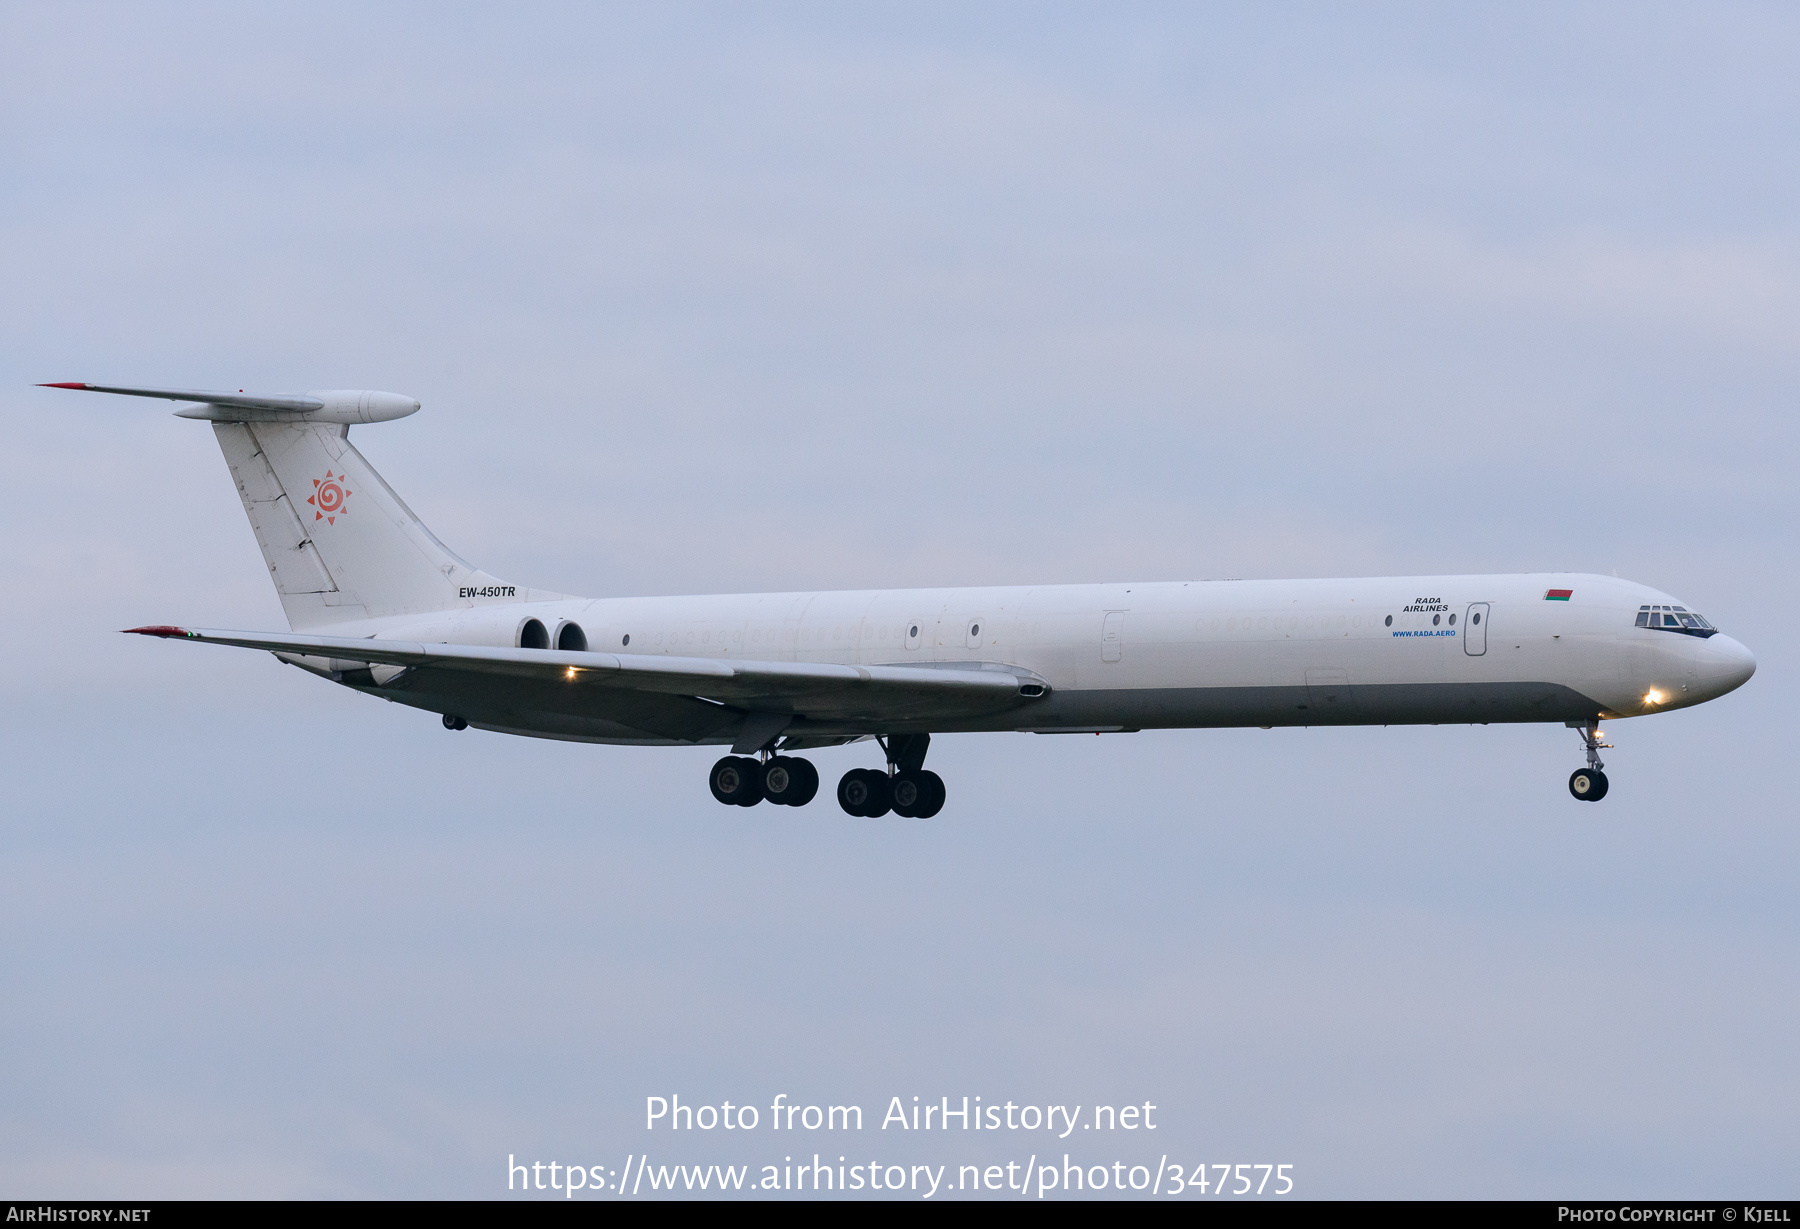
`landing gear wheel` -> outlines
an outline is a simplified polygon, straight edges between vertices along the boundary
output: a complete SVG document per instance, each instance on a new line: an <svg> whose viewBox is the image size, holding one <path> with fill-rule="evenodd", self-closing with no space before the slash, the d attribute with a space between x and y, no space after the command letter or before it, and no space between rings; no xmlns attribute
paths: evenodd
<svg viewBox="0 0 1800 1229"><path fill-rule="evenodd" d="M946 800L946 788L941 778L935 772L921 771L918 775L925 797L921 804L916 808L915 817L921 819L929 819L936 815L942 808Z"/></svg>
<svg viewBox="0 0 1800 1229"><path fill-rule="evenodd" d="M715 763L709 775L709 787L716 800L727 805L754 806L763 799L762 776L763 766L754 759L744 757L728 756Z"/></svg>
<svg viewBox="0 0 1800 1229"><path fill-rule="evenodd" d="M808 761L777 755L761 766L763 794L768 801L775 805L799 806L809 802L816 793L818 786L817 772Z"/></svg>
<svg viewBox="0 0 1800 1229"><path fill-rule="evenodd" d="M445 714L442 719L444 727L448 730L459 731L467 728L468 724L467 720L459 716L449 714Z"/></svg>
<svg viewBox="0 0 1800 1229"><path fill-rule="evenodd" d="M891 777L891 803L894 814L907 818L917 818L916 808L926 795L918 778L919 774L900 772Z"/></svg>
<svg viewBox="0 0 1800 1229"><path fill-rule="evenodd" d="M789 771L799 777L800 783L796 788L795 796L788 801L787 806L803 806L811 802L818 792L820 780L816 767L807 759L789 757Z"/></svg>
<svg viewBox="0 0 1800 1229"><path fill-rule="evenodd" d="M894 813L903 817L921 819L930 818L940 810L945 799L945 788L940 777L932 772L921 770L916 772L900 772L891 779L891 800Z"/></svg>
<svg viewBox="0 0 1800 1229"><path fill-rule="evenodd" d="M784 757L776 756L762 764L762 786L765 799L774 805L787 805L788 796L793 792L793 787L796 783Z"/></svg>
<svg viewBox="0 0 1800 1229"><path fill-rule="evenodd" d="M838 787L838 800L843 810L853 816L873 818L886 814L892 805L889 780L885 774L865 769L853 769L845 774Z"/></svg>
<svg viewBox="0 0 1800 1229"><path fill-rule="evenodd" d="M1607 792L1609 783L1605 773L1599 769L1583 768L1573 773L1569 780L1569 788L1572 795L1579 800L1594 802L1601 800Z"/></svg>

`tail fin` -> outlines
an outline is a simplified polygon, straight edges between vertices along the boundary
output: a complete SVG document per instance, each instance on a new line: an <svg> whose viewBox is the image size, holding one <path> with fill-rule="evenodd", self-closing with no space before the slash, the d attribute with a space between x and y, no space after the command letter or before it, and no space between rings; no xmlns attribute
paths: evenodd
<svg viewBox="0 0 1800 1229"><path fill-rule="evenodd" d="M348 426L325 423L214 423L214 429L293 630L362 619L465 608L473 596L526 596L461 560L435 537L347 439Z"/></svg>
<svg viewBox="0 0 1800 1229"><path fill-rule="evenodd" d="M516 589L473 567L445 548L347 440L349 424L391 420L414 413L420 406L413 398L380 392L336 391L268 396L59 383L52 387L201 403L176 411L178 416L211 421L292 629L296 631L364 619L461 609L496 599L543 600L561 595Z"/></svg>

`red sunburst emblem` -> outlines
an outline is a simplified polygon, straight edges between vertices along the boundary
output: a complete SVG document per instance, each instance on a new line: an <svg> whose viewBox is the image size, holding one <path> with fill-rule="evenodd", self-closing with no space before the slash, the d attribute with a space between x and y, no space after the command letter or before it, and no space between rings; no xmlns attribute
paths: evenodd
<svg viewBox="0 0 1800 1229"><path fill-rule="evenodd" d="M352 493L343 485L345 477L328 472L324 479L314 479L315 493L306 501L315 507L315 520L326 519L329 524L334 524L336 516L346 514L345 502Z"/></svg>

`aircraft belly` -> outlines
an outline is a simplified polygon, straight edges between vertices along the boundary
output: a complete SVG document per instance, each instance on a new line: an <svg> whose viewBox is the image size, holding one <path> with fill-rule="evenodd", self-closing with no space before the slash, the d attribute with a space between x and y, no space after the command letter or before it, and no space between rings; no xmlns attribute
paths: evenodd
<svg viewBox="0 0 1800 1229"><path fill-rule="evenodd" d="M924 721L851 722L802 719L789 728L790 735L826 736L872 733L1010 731L1078 732L1164 728L1217 728L1262 726L1366 725L1558 722L1589 719L1605 707L1589 697L1560 683L1533 682L1389 683L1344 688L1335 678L1308 685L1117 689L1057 692L1040 704L1003 714Z"/></svg>
<svg viewBox="0 0 1800 1229"><path fill-rule="evenodd" d="M1542 682L1439 682L1344 685L1335 671L1309 685L1160 688L1056 693L1043 708L1030 711L1030 722L1001 727L1013 729L1079 728L1172 728L1295 725L1433 724L1560 721L1591 718L1601 706L1585 695L1561 684Z"/></svg>

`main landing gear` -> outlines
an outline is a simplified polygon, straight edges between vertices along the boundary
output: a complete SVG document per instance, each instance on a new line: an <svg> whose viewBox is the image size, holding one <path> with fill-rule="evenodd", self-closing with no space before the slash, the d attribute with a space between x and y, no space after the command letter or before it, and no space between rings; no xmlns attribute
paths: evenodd
<svg viewBox="0 0 1800 1229"><path fill-rule="evenodd" d="M841 779L838 789L838 800L843 810L853 816L875 818L892 811L902 817L923 819L932 817L940 811L946 799L946 786L936 773L924 770L923 763L929 744L929 733L888 737L882 744L890 762L888 772L854 768Z"/></svg>
<svg viewBox="0 0 1800 1229"><path fill-rule="evenodd" d="M1599 741L1600 733L1599 724L1597 720L1580 727L1586 751L1587 767L1574 771L1569 780L1569 790L1576 799L1591 802L1598 802L1606 795L1609 785L1598 750L1613 746Z"/></svg>
<svg viewBox="0 0 1800 1229"><path fill-rule="evenodd" d="M811 762L801 758L775 755L760 759L753 757L727 756L714 765L709 776L709 786L714 797L721 803L749 807L766 800L776 805L801 806L811 801L819 788L819 775Z"/></svg>
<svg viewBox="0 0 1800 1229"><path fill-rule="evenodd" d="M936 815L945 803L946 789L940 776L923 768L929 737L928 733L887 737L881 744L888 757L888 771L854 769L844 775L836 791L842 810L853 816L875 818L892 812L903 817L925 819ZM818 771L808 760L764 752L759 757L727 756L716 762L709 775L709 786L715 799L724 804L749 807L766 800L777 805L801 806L811 801L819 789Z"/></svg>

